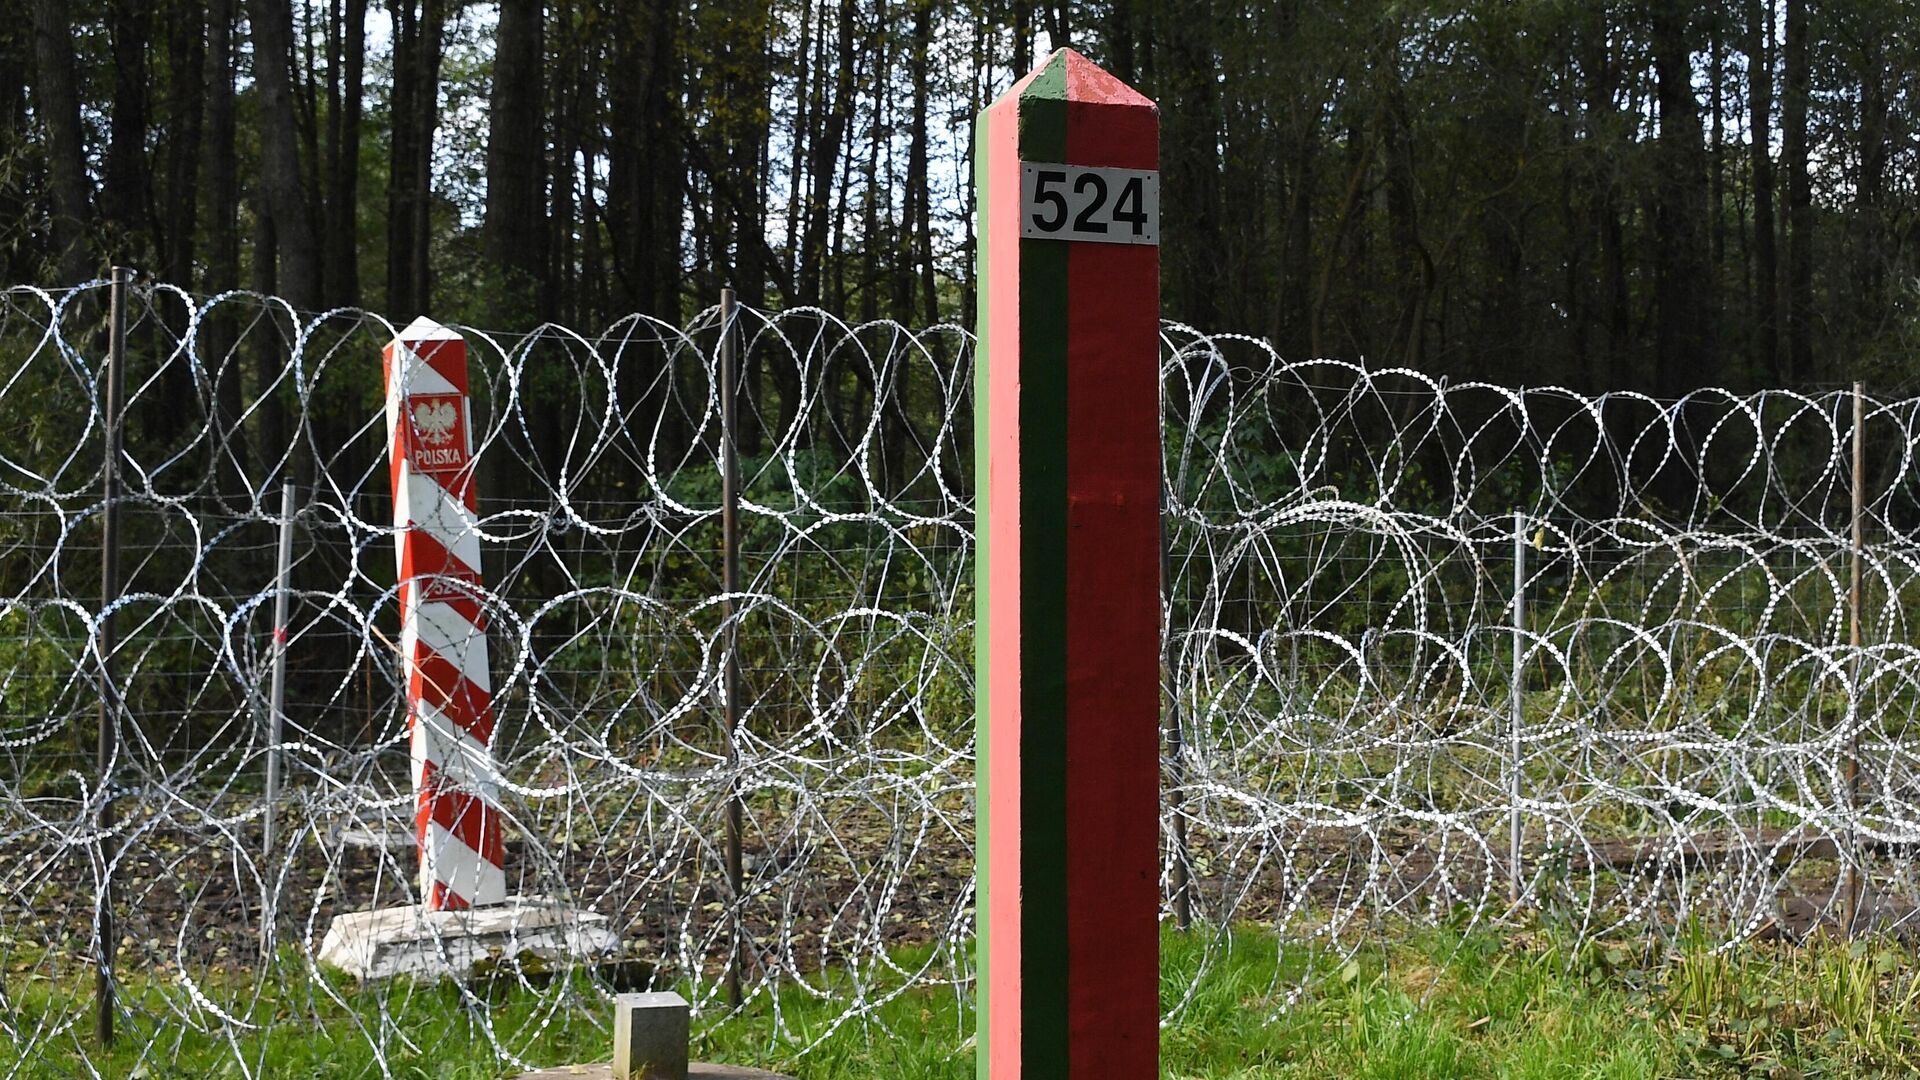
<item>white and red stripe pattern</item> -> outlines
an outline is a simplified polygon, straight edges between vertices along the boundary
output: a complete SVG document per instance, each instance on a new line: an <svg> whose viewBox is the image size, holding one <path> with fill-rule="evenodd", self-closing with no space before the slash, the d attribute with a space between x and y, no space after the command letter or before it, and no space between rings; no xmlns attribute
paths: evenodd
<svg viewBox="0 0 1920 1080"><path fill-rule="evenodd" d="M506 900L501 827L490 747L493 726L485 615L480 602L480 554L465 341L458 334L422 316L385 349L386 395L404 663L409 714L422 894L429 910L450 910Z"/></svg>

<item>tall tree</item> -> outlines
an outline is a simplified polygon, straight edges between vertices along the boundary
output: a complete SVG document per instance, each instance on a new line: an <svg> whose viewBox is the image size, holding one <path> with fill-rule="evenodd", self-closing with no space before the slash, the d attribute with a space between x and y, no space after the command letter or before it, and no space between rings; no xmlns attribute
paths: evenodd
<svg viewBox="0 0 1920 1080"><path fill-rule="evenodd" d="M390 315L402 321L426 312L431 299L432 173L433 146L438 117L442 44L448 0L391 0L394 29L389 178L388 184L387 307Z"/></svg>
<svg viewBox="0 0 1920 1080"><path fill-rule="evenodd" d="M1169 198L1163 206L1162 277L1166 290L1189 303L1186 316L1202 325L1214 325L1220 307L1207 273L1221 248L1222 167L1219 92L1215 60L1215 0L1197 0L1167 27L1161 44L1166 54L1158 68L1161 109L1164 191L1183 193L1178 200Z"/></svg>
<svg viewBox="0 0 1920 1080"><path fill-rule="evenodd" d="M236 60L233 47L235 0L208 0L205 72L204 197L208 249L205 288L212 293L239 287L240 261L238 221L239 196L235 86Z"/></svg>
<svg viewBox="0 0 1920 1080"><path fill-rule="evenodd" d="M159 261L157 267L162 279L188 286L195 283L202 134L206 88L204 67L206 47L211 33L204 0L170 0L167 24L167 84L163 149L165 176L163 208L157 231Z"/></svg>
<svg viewBox="0 0 1920 1080"><path fill-rule="evenodd" d="M484 225L486 255L502 280L504 313L520 321L538 313L539 284L546 267L545 137L542 97L543 73L543 0L501 0L490 101L487 153L487 188Z"/></svg>
<svg viewBox="0 0 1920 1080"><path fill-rule="evenodd" d="M642 311L673 319L679 311L680 225L684 171L677 101L680 76L680 0L648 0L640 4L616 4L612 18L620 31L613 37L616 60L609 73L611 102L606 215L615 277L614 305L620 311Z"/></svg>
<svg viewBox="0 0 1920 1080"><path fill-rule="evenodd" d="M367 0L332 0L332 25L339 41L329 60L325 199L324 204L323 275L330 307L360 304L358 212L361 138L365 65Z"/></svg>
<svg viewBox="0 0 1920 1080"><path fill-rule="evenodd" d="M206 266L201 287L208 293L220 293L240 287L239 190L235 97L236 63L234 39L235 0L208 0L204 69L205 105L202 194L206 227ZM231 348L237 334L231 309L217 310L202 332L202 362L214 378L214 413L217 432L233 432L242 413L243 389L242 369ZM245 438L218 438L218 495L235 500L245 495L250 456Z"/></svg>
<svg viewBox="0 0 1920 1080"><path fill-rule="evenodd" d="M14 21L0 25L0 160L14 160L30 151L28 88L32 81L32 24ZM27 208L37 191L23 169L8 169L0 175L0 273L6 273L11 281L27 281L40 276L36 261L32 216Z"/></svg>
<svg viewBox="0 0 1920 1080"><path fill-rule="evenodd" d="M143 262L147 250L146 221L150 196L147 154L148 127L149 43L152 11L148 0L113 0L110 10L113 82L110 129L99 208L108 228L109 260L125 265Z"/></svg>
<svg viewBox="0 0 1920 1080"><path fill-rule="evenodd" d="M1773 103L1773 4L1768 0L1747 0L1749 152L1753 198L1753 321L1756 329L1753 352L1754 376L1764 380L1779 379L1779 274L1776 250L1775 189L1771 126Z"/></svg>
<svg viewBox="0 0 1920 1080"><path fill-rule="evenodd" d="M279 281L286 297L297 309L314 310L322 305L319 254L308 192L302 172L295 118L291 69L292 41L292 10L289 0L249 0L248 11L252 31L254 71L258 86L261 133L261 181L279 258Z"/></svg>
<svg viewBox="0 0 1920 1080"><path fill-rule="evenodd" d="M836 17L836 46L834 53L838 60L832 97L821 131L810 143L807 169L811 184L803 219L804 223L798 266L798 302L816 306L824 302L823 283L829 251L828 233L833 216L834 189L832 184L837 173L855 103L856 62L860 52L854 48L855 0L840 0Z"/></svg>
<svg viewBox="0 0 1920 1080"><path fill-rule="evenodd" d="M72 45L73 33L65 0L33 0L35 75L33 87L34 105L45 131L51 206L52 259L62 280L71 285L91 278L95 272L88 225L91 216L92 186L87 174L80 113L81 103Z"/></svg>
<svg viewBox="0 0 1920 1080"><path fill-rule="evenodd" d="M912 97L907 175L908 220L910 243L900 264L908 270L908 280L901 291L911 298L917 283L920 319L928 325L940 321L931 222L932 199L929 154L929 124L932 30L932 0L912 0L911 61ZM910 300L905 306L910 314L914 308Z"/></svg>
<svg viewBox="0 0 1920 1080"><path fill-rule="evenodd" d="M1674 397L1712 377L1715 361L1710 240L1708 229L1707 169L1699 107L1693 88L1689 11L1682 5L1653 4L1651 31L1659 122L1654 199L1656 313L1654 386L1663 396Z"/></svg>
<svg viewBox="0 0 1920 1080"><path fill-rule="evenodd" d="M1811 63L1805 0L1785 0L1783 113L1784 161L1787 172L1787 287L1788 379L1795 386L1812 377L1813 207L1808 157L1808 113L1811 90Z"/></svg>

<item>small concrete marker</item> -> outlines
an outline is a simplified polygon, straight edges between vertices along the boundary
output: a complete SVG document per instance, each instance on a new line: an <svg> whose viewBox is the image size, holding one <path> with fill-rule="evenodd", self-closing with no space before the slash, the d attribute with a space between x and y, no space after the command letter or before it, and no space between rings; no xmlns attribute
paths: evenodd
<svg viewBox="0 0 1920 1080"><path fill-rule="evenodd" d="M977 506L976 634L977 1072L981 1080L1153 1080L1158 1074L1159 999L1160 567L1159 244L1158 122L1155 104L1076 52L1063 48L977 117L978 350L975 395Z"/></svg>
<svg viewBox="0 0 1920 1080"><path fill-rule="evenodd" d="M615 1000L614 1048L612 1070L613 1080L688 1080L690 1017L689 1003L678 994L669 992L620 994Z"/></svg>
<svg viewBox="0 0 1920 1080"><path fill-rule="evenodd" d="M561 1066L520 1075L516 1080L791 1080L781 1075L753 1068L689 1061L690 1027L690 1004L676 992L618 994L615 1003L613 1062L597 1064Z"/></svg>

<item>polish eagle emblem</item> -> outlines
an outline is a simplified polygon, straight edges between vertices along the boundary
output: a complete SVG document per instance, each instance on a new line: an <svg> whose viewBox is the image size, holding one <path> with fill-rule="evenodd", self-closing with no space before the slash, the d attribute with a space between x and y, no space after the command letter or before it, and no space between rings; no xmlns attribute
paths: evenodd
<svg viewBox="0 0 1920 1080"><path fill-rule="evenodd" d="M428 445L443 446L451 441L456 429L458 419L455 402L444 399L420 402L412 408L412 418L415 429Z"/></svg>

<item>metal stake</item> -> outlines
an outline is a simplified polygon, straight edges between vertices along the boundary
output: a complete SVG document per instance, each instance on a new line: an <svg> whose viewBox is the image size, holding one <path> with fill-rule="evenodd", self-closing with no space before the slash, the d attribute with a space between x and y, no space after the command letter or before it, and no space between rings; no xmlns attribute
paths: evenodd
<svg viewBox="0 0 1920 1080"><path fill-rule="evenodd" d="M743 1002L741 980L743 941L741 904L743 899L742 836L743 809L738 771L740 759L737 737L739 684L738 641L733 594L738 590L739 537L738 532L738 478L736 412L737 379L734 334L736 303L734 289L724 287L721 294L720 380L722 461L723 597L721 612L725 628L724 721L727 760L730 771L726 818L726 872L731 895L732 942L726 975L728 1000L737 1009Z"/></svg>
<svg viewBox="0 0 1920 1080"><path fill-rule="evenodd" d="M1509 788L1510 804L1509 827L1510 854L1509 863L1509 900L1515 906L1520 902L1522 886L1521 741L1523 719L1526 556L1525 516L1521 509L1513 510L1513 536L1514 566L1512 624L1512 660L1509 739Z"/></svg>
<svg viewBox="0 0 1920 1080"><path fill-rule="evenodd" d="M1189 851L1181 790L1184 783L1184 745L1180 719L1177 688L1172 681L1171 632L1172 618L1172 580L1170 538L1167 519L1168 495L1163 476L1161 503L1161 590L1163 609L1161 628L1162 679L1167 683L1165 733L1169 763L1172 846L1172 898L1177 929L1185 931L1191 928L1192 908Z"/></svg>
<svg viewBox="0 0 1920 1080"><path fill-rule="evenodd" d="M1858 795L1858 744L1861 656L1863 641L1861 613L1864 533L1864 404L1863 383L1855 381L1852 388L1853 422L1852 451L1851 559L1849 601L1849 637L1853 652L1853 709L1849 718L1848 746L1844 760L1845 797L1848 822L1848 841L1844 868L1843 922L1847 936L1854 934L1858 915L1860 885L1857 865L1859 854L1856 819Z"/></svg>
<svg viewBox="0 0 1920 1080"><path fill-rule="evenodd" d="M271 859L275 841L275 818L279 791L281 766L279 745L282 740L290 599L289 581L295 517L294 484L289 480L282 484L282 513L277 562L268 747L266 766L266 800L263 848L264 856Z"/></svg>
<svg viewBox="0 0 1920 1080"><path fill-rule="evenodd" d="M105 396L105 446L103 470L102 565L102 601L97 637L100 700L97 757L100 804L97 816L96 857L101 874L97 899L96 972L96 1037L104 1047L114 1042L114 923L112 905L112 869L116 851L110 835L115 823L113 803L113 767L117 752L117 724L121 704L111 662L117 645L114 607L120 596L118 559L121 486L119 473L124 405L127 294L133 274L128 267L111 268L109 347Z"/></svg>

